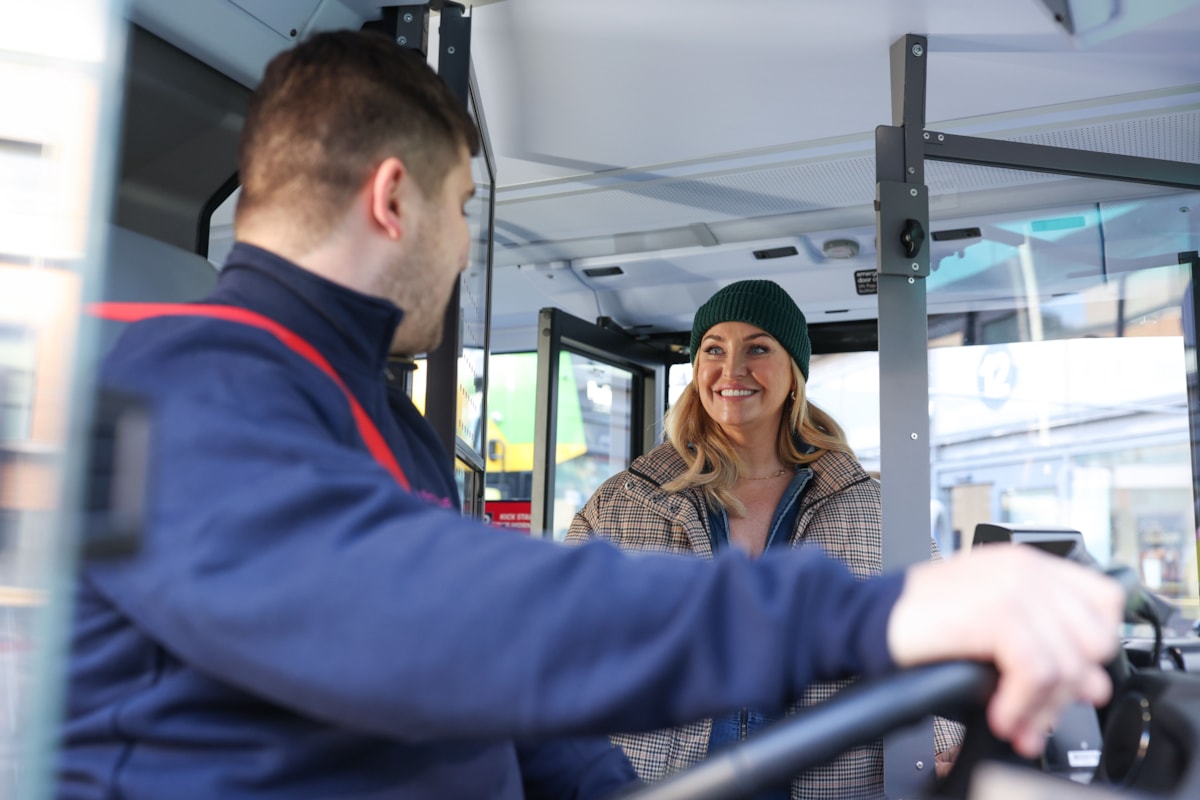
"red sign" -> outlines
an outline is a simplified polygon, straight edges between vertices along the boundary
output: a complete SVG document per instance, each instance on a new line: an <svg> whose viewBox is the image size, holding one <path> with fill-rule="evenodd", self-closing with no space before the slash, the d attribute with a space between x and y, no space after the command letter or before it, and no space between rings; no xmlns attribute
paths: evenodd
<svg viewBox="0 0 1200 800"><path fill-rule="evenodd" d="M497 500L495 501L485 501L485 521L498 527L505 527L519 529L526 533L530 532L531 500Z"/></svg>

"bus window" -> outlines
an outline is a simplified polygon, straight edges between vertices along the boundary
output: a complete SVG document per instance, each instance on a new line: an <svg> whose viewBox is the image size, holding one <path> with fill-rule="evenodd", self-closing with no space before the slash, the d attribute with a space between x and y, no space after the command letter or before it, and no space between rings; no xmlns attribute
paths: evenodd
<svg viewBox="0 0 1200 800"><path fill-rule="evenodd" d="M810 361L810 376L806 389L808 399L831 414L845 431L851 447L867 472L876 474L879 469L879 400L878 355L874 352L813 354ZM691 363L672 365L669 372L670 402L674 402L683 392L692 376Z"/></svg>
<svg viewBox="0 0 1200 800"><path fill-rule="evenodd" d="M32 413L37 349L35 339L31 331L22 325L0 323L0 441L12 441L24 439L29 431Z"/></svg>
<svg viewBox="0 0 1200 800"><path fill-rule="evenodd" d="M240 192L240 186L214 208L208 220L208 237L206 257L218 270L222 267L234 243L233 218Z"/></svg>

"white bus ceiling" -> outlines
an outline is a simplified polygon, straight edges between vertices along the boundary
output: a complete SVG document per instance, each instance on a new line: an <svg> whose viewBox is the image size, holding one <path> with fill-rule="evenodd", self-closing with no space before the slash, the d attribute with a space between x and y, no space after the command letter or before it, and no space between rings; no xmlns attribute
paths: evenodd
<svg viewBox="0 0 1200 800"><path fill-rule="evenodd" d="M472 8L472 58L497 163L493 350L531 350L537 308L553 305L589 320L603 314L624 327L650 332L685 330L696 304L726 280L750 275L772 277L792 291L813 322L875 317L874 297L855 293L854 271L874 268L874 127L891 123L889 46L907 32L928 35L927 129L1187 162L1200 162L1200 5L1193 0L1113 1L1116 18L1069 36L1040 0L851 0L841 3L794 0L635 2L631 0L499 0ZM132 0L134 22L249 86L271 55L313 30L351 26L378 16L381 3L361 0L191 0L186 3ZM932 228L1003 225L1005 213L1021 210L1015 219L1062 216L1098 202L1159 193L1147 187L929 162ZM930 312L971 309L969 281L956 292L930 297ZM859 253L848 259L829 258L822 247L834 239L852 239ZM791 245L797 256L757 261L752 251ZM606 267L620 267L624 275L590 276ZM1047 284L1039 288L1051 293L1071 288Z"/></svg>

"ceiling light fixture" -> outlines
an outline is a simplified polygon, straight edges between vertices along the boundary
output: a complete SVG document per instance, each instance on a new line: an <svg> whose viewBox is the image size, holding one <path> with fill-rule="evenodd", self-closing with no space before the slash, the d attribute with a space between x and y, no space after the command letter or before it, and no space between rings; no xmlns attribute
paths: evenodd
<svg viewBox="0 0 1200 800"><path fill-rule="evenodd" d="M822 248L822 252L827 258L834 259L849 259L859 254L859 246L856 240L850 239L831 239L824 242Z"/></svg>

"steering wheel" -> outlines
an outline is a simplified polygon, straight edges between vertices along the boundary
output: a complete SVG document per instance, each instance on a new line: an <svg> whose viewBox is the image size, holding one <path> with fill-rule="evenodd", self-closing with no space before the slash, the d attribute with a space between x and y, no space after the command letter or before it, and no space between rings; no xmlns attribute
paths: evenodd
<svg viewBox="0 0 1200 800"><path fill-rule="evenodd" d="M660 782L619 796L624 800L735 800L783 783L801 771L825 763L851 747L877 739L889 731L913 724L934 712L952 717L963 716L949 712L984 707L996 685L996 673L992 667L972 662L951 662L901 671L887 677L861 681L841 691L835 698L782 720L752 738ZM959 760L966 754L966 742Z"/></svg>
<svg viewBox="0 0 1200 800"><path fill-rule="evenodd" d="M900 671L890 676L860 681L827 702L787 718L750 739L658 783L620 795L621 800L735 800L784 783L799 772L824 763L854 746L868 742L934 714L964 721L967 733L951 774L928 790L931 797L967 799L972 777L984 761L1023 765L1025 779L1040 778L1045 796L1066 796L1067 789L1089 798L1113 797L1112 787L1150 793L1143 795L1181 800L1200 798L1200 676L1154 670L1132 673L1122 651L1108 669L1114 680L1114 698L1101 714L1105 722L1103 750L1094 788L1039 773L990 733L984 711L998 679L993 666L972 662L949 662Z"/></svg>

